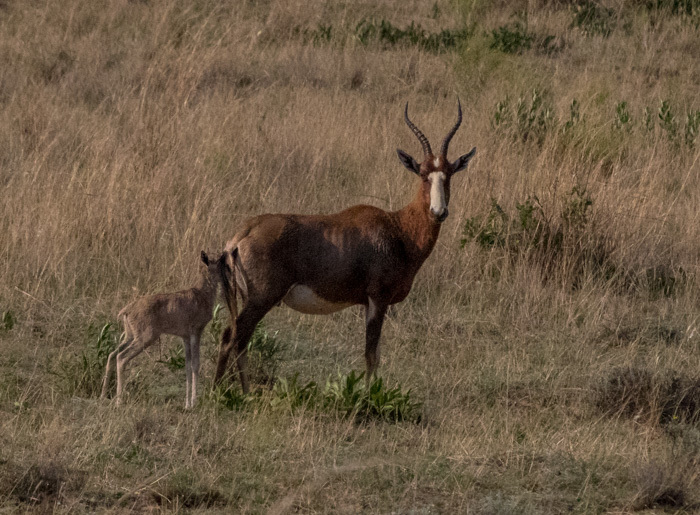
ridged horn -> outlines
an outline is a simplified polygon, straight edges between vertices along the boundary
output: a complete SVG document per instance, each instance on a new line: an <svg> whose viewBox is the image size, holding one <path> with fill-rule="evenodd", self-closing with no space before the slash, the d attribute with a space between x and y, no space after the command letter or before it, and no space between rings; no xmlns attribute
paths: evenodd
<svg viewBox="0 0 700 515"><path fill-rule="evenodd" d="M447 153L450 142L460 126L462 121L462 116L461 103L458 97L458 118L456 123L449 133L447 135L443 141L441 148L440 154L443 158L447 159Z"/></svg>
<svg viewBox="0 0 700 515"><path fill-rule="evenodd" d="M408 126L416 136L420 142L422 146L425 158L432 156L432 152L429 141L425 135L413 124L409 118L408 113L408 101L405 107L405 121Z"/></svg>

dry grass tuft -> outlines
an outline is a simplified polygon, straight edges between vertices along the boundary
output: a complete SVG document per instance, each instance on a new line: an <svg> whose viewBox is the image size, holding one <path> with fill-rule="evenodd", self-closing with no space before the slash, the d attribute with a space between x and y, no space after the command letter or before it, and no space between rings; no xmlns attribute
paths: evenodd
<svg viewBox="0 0 700 515"><path fill-rule="evenodd" d="M689 503L689 487L688 474L693 472L687 467L672 466L668 464L656 462L649 462L635 469L634 477L638 491L632 503L633 509L638 510L660 508L693 508Z"/></svg>
<svg viewBox="0 0 700 515"><path fill-rule="evenodd" d="M692 424L700 421L700 379L693 379L687 376L661 371L654 371L632 367L612 369L605 378L594 386L596 406L606 413L617 416L621 415L654 423L659 422L667 423L671 421L681 420Z"/></svg>
<svg viewBox="0 0 700 515"><path fill-rule="evenodd" d="M55 505L81 492L85 484L86 476L85 471L71 470L59 461L50 459L41 459L40 461L29 466L3 463L4 471L0 478L2 484L0 492L10 498L30 506L42 506L48 509L51 505Z"/></svg>

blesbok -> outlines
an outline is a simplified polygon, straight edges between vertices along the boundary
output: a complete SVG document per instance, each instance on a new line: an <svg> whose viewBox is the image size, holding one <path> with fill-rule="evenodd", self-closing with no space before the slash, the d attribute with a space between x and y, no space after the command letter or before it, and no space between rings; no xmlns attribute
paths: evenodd
<svg viewBox="0 0 700 515"><path fill-rule="evenodd" d="M202 250L201 257L203 264L200 277L196 285L189 289L172 293L150 295L138 298L121 310L118 316L124 327L124 340L108 357L102 388L101 397L106 397L111 374L116 359L117 381L116 403L120 405L124 378L124 367L130 361L155 342L163 334L175 335L183 339L185 352L186 388L185 408L193 408L196 398L196 393L200 362L200 338L205 327L211 319L218 285L221 277L220 268L226 266L223 255L216 261L210 261L206 253Z"/></svg>
<svg viewBox="0 0 700 515"><path fill-rule="evenodd" d="M390 212L369 205L357 205L331 215L265 214L248 219L226 246L220 266L224 293L232 323L224 332L220 346L215 381L220 381L225 372L231 349L236 348L238 366L243 392L249 391L246 369L247 344L257 324L270 309L282 302L302 313L327 314L358 304L365 306L366 338L365 355L368 380L375 373L379 360L379 342L383 321L389 305L401 302L408 295L417 272L434 247L440 231L440 224L447 218L451 176L465 168L475 153L476 147L453 162L447 159L448 145L462 122L461 106L458 99L458 119L443 141L438 156L433 155L429 141L408 117L408 102L404 112L405 122L421 143L424 157L420 164L406 152L396 149L401 163L421 179L414 200L398 211ZM238 314L237 295L239 289L243 301L242 310Z"/></svg>

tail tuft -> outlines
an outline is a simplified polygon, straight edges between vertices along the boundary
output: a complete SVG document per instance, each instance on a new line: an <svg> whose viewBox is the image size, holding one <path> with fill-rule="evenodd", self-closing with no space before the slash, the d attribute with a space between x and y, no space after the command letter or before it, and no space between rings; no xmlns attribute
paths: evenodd
<svg viewBox="0 0 700 515"><path fill-rule="evenodd" d="M231 320L229 330L235 326L235 322L237 315L237 285L235 276L235 272L237 248L234 248L230 253L230 263L227 260L229 253L225 251L218 260L218 265L224 296L230 315Z"/></svg>

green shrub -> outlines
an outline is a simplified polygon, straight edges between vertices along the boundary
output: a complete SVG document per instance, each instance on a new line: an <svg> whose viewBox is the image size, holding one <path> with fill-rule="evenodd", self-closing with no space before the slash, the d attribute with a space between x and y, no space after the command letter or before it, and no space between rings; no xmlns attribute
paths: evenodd
<svg viewBox="0 0 700 515"><path fill-rule="evenodd" d="M497 104L491 126L498 131L510 134L512 138L523 142L534 141L539 145L543 143L547 135L556 125L552 104L547 97L546 93L536 88L533 91L529 101L522 96L513 104L508 98Z"/></svg>
<svg viewBox="0 0 700 515"><path fill-rule="evenodd" d="M685 137L685 142L688 147L693 148L699 132L700 130L700 110L693 111L688 111L686 116Z"/></svg>
<svg viewBox="0 0 700 515"><path fill-rule="evenodd" d="M157 360L158 364L159 363L165 364L172 372L176 372L183 369L186 365L185 358L184 349L183 345L178 345L171 349L166 359L164 360Z"/></svg>
<svg viewBox="0 0 700 515"><path fill-rule="evenodd" d="M299 374L295 373L290 379L278 378L273 387L273 398L271 401L272 406L286 405L293 410L303 406L313 407L317 404L319 397L318 385L315 382L311 381L303 385L300 384L298 378Z"/></svg>
<svg viewBox="0 0 700 515"><path fill-rule="evenodd" d="M678 123L675 116L672 111L670 104L668 100L663 100L658 111L658 117L660 126L666 133L669 140L675 142L677 138L678 128Z"/></svg>
<svg viewBox="0 0 700 515"><path fill-rule="evenodd" d="M647 9L667 10L676 15L694 16L700 13L700 0L646 0L645 5Z"/></svg>
<svg viewBox="0 0 700 515"><path fill-rule="evenodd" d="M0 330L8 331L12 330L15 324L15 318L13 314L10 310L8 310L2 313L2 320L0 323Z"/></svg>
<svg viewBox="0 0 700 515"><path fill-rule="evenodd" d="M569 120L566 121L563 129L565 133L570 130L578 124L581 120L580 107L580 103L575 99L573 99L570 108L570 113Z"/></svg>
<svg viewBox="0 0 700 515"><path fill-rule="evenodd" d="M509 25L505 25L493 30L491 34L492 40L489 48L512 54L519 54L531 48L535 35L529 32L525 23L521 20L517 20Z"/></svg>
<svg viewBox="0 0 700 515"><path fill-rule="evenodd" d="M227 385L219 384L214 387L211 391L205 394L204 398L217 406L221 406L233 411L238 411L243 409L255 400L255 396L248 394L244 394L237 384L231 384Z"/></svg>
<svg viewBox="0 0 700 515"><path fill-rule="evenodd" d="M316 29L309 29L298 27L294 28L294 33L300 35L304 41L304 43L311 43L315 45L319 45L331 42L333 26L331 25L318 24Z"/></svg>
<svg viewBox="0 0 700 515"><path fill-rule="evenodd" d="M298 385L296 376L289 382L283 382L284 386L276 390L277 398L288 403L293 407L304 405L320 407L328 411L337 411L353 417L359 421L366 421L374 419L392 422L408 421L419 422L421 418L420 413L420 403L411 399L411 390L404 392L399 384L393 388L387 388L382 378L376 378L368 386L363 374L352 371L347 375L340 375L335 379L328 378L322 391L313 381L303 386Z"/></svg>
<svg viewBox="0 0 700 515"><path fill-rule="evenodd" d="M247 406L265 402L267 398L271 407L295 410L303 407L309 410L332 413L341 413L345 416L354 418L358 421L381 420L389 422L399 422L404 421L419 422L421 418L421 404L411 397L411 390L404 391L399 384L389 389L381 378L374 379L368 386L363 374L352 371L347 375L339 375L334 379L328 377L323 388L313 381L305 383L300 382L298 373L289 378L277 378L272 389L271 398L264 396L243 395L237 387L224 388L220 387L214 389L209 397L215 403L233 410L239 410Z"/></svg>
<svg viewBox="0 0 700 515"><path fill-rule="evenodd" d="M620 101L616 106L616 116L614 124L618 129L625 128L629 129L630 123L631 118L627 102L625 101Z"/></svg>
<svg viewBox="0 0 700 515"><path fill-rule="evenodd" d="M536 196L529 197L522 203L516 204L514 213L508 213L493 198L489 212L485 215L468 218L463 226L463 236L460 242L462 248L472 241L484 250L501 249L511 262L523 260L541 268L546 278L556 273L568 278L574 288L586 272L608 281L615 273L616 269L610 258L611 251L610 246L601 235L597 234L589 219L589 210L594 202L585 189L576 185L565 195L559 212L548 212Z"/></svg>
<svg viewBox="0 0 700 515"><path fill-rule="evenodd" d="M355 35L361 43L366 45L371 41L378 41L389 46L404 45L416 46L424 50L432 52L442 52L455 49L470 35L467 29L457 30L444 29L436 33L426 32L420 25L413 22L405 29L401 29L384 19L378 22L372 19L363 19L355 26Z"/></svg>

